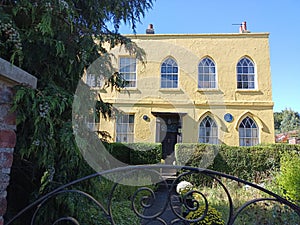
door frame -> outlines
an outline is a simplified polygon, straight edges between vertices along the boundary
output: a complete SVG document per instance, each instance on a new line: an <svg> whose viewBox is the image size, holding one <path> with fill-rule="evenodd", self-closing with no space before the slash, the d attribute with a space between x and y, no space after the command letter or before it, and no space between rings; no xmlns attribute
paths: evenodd
<svg viewBox="0 0 300 225"><path fill-rule="evenodd" d="M156 118L156 124L155 141L161 143L162 145L162 149L163 159L164 159L173 155L174 155L175 145L176 143L180 143L182 140L180 131L182 126L182 116L180 113L160 112L152 112L152 113ZM170 146L166 146L164 141L166 137L171 138L172 134L176 135L174 146L172 143L171 149L166 149L167 147L170 148ZM170 140L174 142L174 139Z"/></svg>

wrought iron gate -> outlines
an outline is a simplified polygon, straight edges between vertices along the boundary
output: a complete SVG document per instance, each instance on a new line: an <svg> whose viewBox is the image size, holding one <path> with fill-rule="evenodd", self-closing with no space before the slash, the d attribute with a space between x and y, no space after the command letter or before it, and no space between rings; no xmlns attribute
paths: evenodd
<svg viewBox="0 0 300 225"><path fill-rule="evenodd" d="M209 213L209 209L212 205L204 189L187 189L185 193L179 194L175 191L177 186L181 181L187 180L191 180L204 188L207 183L209 188L214 189L215 188L226 197L227 212L223 213L224 224L238 224L238 220L243 217L245 212L250 210L261 203L267 207L272 204L277 204L281 207L285 208L289 213L293 213L293 221L294 225L300 224L300 207L266 189L259 185L251 183L229 175L206 169L182 166L160 165L142 165L138 166L129 166L96 173L79 179L64 185L38 199L20 212L16 216L6 223L6 225L14 224L18 220L22 221L22 217L30 211L30 224L50 224L77 224L81 224L80 220L72 215L60 215L51 221L43 221L42 214L45 209L51 200L66 195L70 196L75 195L79 198L87 200L101 211L106 224L121 224L115 217L113 204L118 187L122 187L134 184L136 188L131 196L130 205L125 207L133 211L139 222L136 224L206 224L200 222L205 220ZM74 187L77 185L91 179L110 179L114 182L109 192L106 196L105 204L90 194ZM248 189L253 189L261 193L260 197L252 196L254 197L240 205L234 202L233 191L227 188L228 182L232 182L241 187ZM161 174L162 169L176 169L177 173L176 176L166 177ZM201 212L196 218L185 216L198 210L202 208ZM261 207L261 215L266 212ZM280 216L274 214L273 217Z"/></svg>

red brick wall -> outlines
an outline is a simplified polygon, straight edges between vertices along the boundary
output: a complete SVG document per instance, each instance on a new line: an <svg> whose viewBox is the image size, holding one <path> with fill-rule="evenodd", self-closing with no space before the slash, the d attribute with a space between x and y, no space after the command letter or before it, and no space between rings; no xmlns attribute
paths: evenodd
<svg viewBox="0 0 300 225"><path fill-rule="evenodd" d="M16 142L16 135L15 131L16 127L16 115L10 112L10 109L13 98L13 91L9 84L2 80L0 80L0 225L3 225L4 221L3 220L3 216L6 212L7 204L6 198L7 194L6 190L9 183L10 176L9 175L13 160L13 153Z"/></svg>

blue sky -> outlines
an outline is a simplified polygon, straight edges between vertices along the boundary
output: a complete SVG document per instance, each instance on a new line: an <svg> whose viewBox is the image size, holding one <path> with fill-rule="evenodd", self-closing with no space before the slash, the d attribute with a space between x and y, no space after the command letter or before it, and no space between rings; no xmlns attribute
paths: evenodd
<svg viewBox="0 0 300 225"><path fill-rule="evenodd" d="M154 24L155 33L238 33L239 26L233 26L246 20L248 29L252 32L269 32L272 85L273 89L274 112L279 112L286 108L290 108L295 111L300 112L300 70L298 70L298 65L300 68L300 0L253 0L249 1L227 0L211 0L207 1L201 0L155 0L153 9L147 12L141 23L137 25L137 33L145 33L145 30L150 23ZM120 27L119 33L126 34L133 33L129 25L124 25Z"/></svg>

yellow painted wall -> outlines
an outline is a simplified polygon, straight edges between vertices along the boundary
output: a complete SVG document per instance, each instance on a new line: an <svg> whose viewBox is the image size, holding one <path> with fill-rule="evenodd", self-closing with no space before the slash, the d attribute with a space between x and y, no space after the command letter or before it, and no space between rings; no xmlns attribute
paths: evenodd
<svg viewBox="0 0 300 225"><path fill-rule="evenodd" d="M239 145L238 128L239 122L247 115L254 119L260 130L260 143L274 143L274 128L272 96L268 33L248 33L244 34L206 34L168 35L162 34L128 35L134 42L146 52L146 64L138 63L137 68L137 87L117 92L100 92L103 99L114 104L116 108L125 112L135 114L135 142L155 142L155 117L150 112L168 112L187 113L182 119L182 142L197 142L199 121L204 116L208 114L214 118L219 128L219 136L222 142L228 145ZM256 67L256 90L241 90L236 88L236 65L243 56L251 58ZM207 56L214 60L217 71L217 89L198 90L198 65L202 58ZM176 60L179 70L179 89L160 89L160 65L169 56ZM114 118L108 121L101 120L101 130L107 130L114 138L115 134ZM117 71L119 56L128 56L127 52L122 47L116 47L111 51L116 57L112 59ZM233 122L227 123L223 118L226 113L231 113L234 117ZM151 121L142 120L143 115L147 115Z"/></svg>

